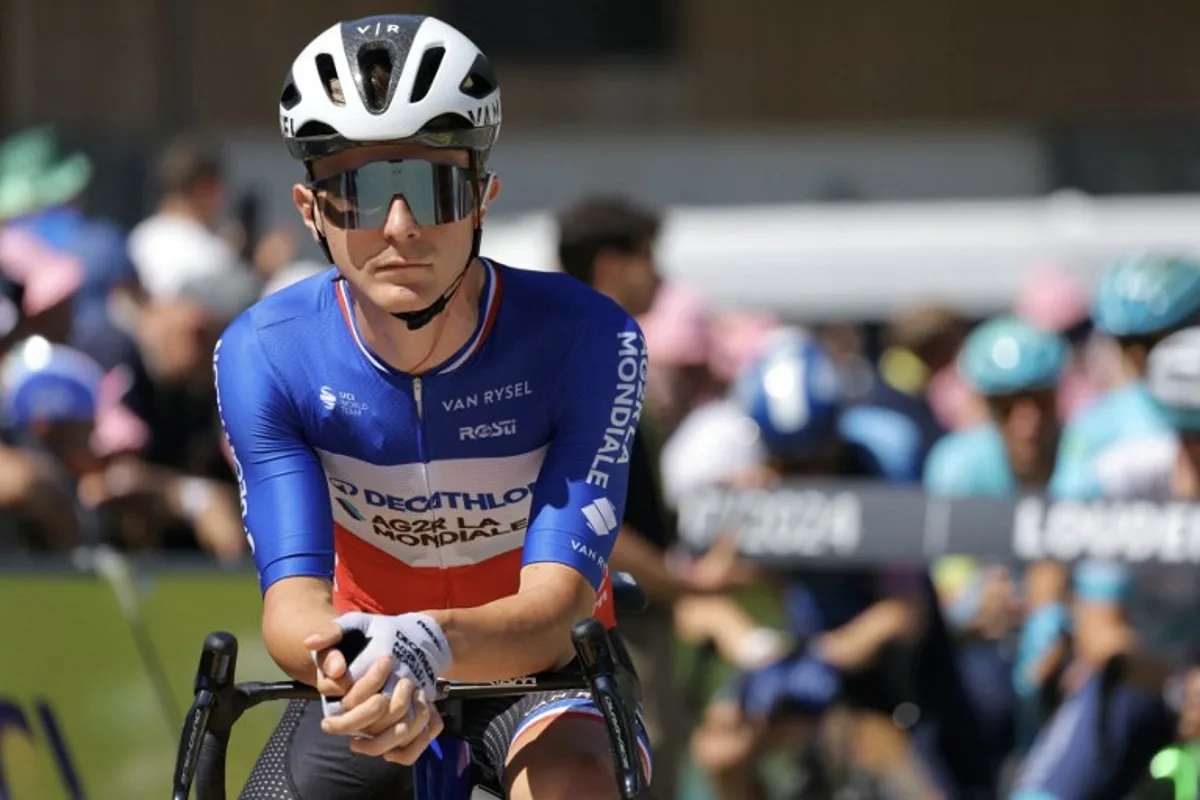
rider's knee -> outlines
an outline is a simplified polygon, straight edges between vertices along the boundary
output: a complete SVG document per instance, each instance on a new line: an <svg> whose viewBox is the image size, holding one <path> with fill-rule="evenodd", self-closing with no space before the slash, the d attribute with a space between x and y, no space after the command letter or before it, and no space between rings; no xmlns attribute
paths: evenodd
<svg viewBox="0 0 1200 800"><path fill-rule="evenodd" d="M613 769L613 764L603 729L589 721L562 720L556 725L562 730L548 731L510 755L506 770L507 796L512 800L615 800L618 796Z"/></svg>
<svg viewBox="0 0 1200 800"><path fill-rule="evenodd" d="M511 781L508 796L512 800L615 800L618 796L614 780L611 758L604 754L566 750L554 761L540 759L525 766Z"/></svg>

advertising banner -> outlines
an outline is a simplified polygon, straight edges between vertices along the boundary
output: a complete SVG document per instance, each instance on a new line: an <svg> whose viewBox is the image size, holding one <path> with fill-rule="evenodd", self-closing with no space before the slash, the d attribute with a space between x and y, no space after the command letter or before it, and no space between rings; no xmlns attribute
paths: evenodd
<svg viewBox="0 0 1200 800"><path fill-rule="evenodd" d="M54 800L60 798L102 800L169 796L181 720L191 702L192 684L204 635L213 630L228 630L239 638L238 678L271 680L283 677L264 650L259 629L260 596L251 572L141 572L134 583L136 604L132 616L107 581L97 577L63 572L0 574L0 702L0 800ZM230 795L235 796L283 708L261 707L248 713L233 732L228 765Z"/></svg>

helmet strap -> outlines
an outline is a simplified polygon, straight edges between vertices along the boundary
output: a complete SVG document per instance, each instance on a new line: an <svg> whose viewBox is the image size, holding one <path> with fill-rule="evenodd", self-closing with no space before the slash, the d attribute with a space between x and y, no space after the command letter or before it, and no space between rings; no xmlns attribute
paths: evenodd
<svg viewBox="0 0 1200 800"><path fill-rule="evenodd" d="M313 219L317 242L322 252L329 263L333 264L334 260L325 235L321 227L316 224L319 212L314 194L313 201ZM305 171L310 183L314 178L311 162L306 161L304 164ZM341 276L335 276L335 280Z"/></svg>

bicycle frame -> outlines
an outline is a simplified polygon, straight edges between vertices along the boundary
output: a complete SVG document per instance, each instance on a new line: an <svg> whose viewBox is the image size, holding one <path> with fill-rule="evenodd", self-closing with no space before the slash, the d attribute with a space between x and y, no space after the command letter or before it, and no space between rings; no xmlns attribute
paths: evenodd
<svg viewBox="0 0 1200 800"><path fill-rule="evenodd" d="M466 800L473 787L472 776L472 755L469 743L457 737L443 734L419 757L414 769L414 800Z"/></svg>

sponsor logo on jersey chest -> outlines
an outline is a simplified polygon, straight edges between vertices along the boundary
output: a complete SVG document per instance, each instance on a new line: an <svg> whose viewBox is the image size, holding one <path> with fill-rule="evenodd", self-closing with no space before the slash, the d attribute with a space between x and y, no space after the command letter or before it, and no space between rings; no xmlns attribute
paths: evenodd
<svg viewBox="0 0 1200 800"><path fill-rule="evenodd" d="M441 401L441 405L444 411L453 412L491 405L502 402L532 395L532 390L528 380L524 380L507 384L499 385L451 399Z"/></svg>
<svg viewBox="0 0 1200 800"><path fill-rule="evenodd" d="M527 501L533 492L534 483L498 491L485 492L439 491L426 495L399 496L367 488L362 488L344 479L330 477L329 482L336 492L346 497L357 497L361 494L363 505L376 508L386 508L397 512L420 513L442 509L469 511L483 511L501 508Z"/></svg>
<svg viewBox="0 0 1200 800"><path fill-rule="evenodd" d="M424 547L441 548L514 533L524 533L528 523L527 517L507 523L485 516L479 517L461 516L424 519L388 518L382 515L376 515L371 520L373 534L410 547Z"/></svg>
<svg viewBox="0 0 1200 800"><path fill-rule="evenodd" d="M492 423L488 423L472 426L460 426L459 431L459 440L463 441L496 438L512 435L516 433L516 419L510 419Z"/></svg>

